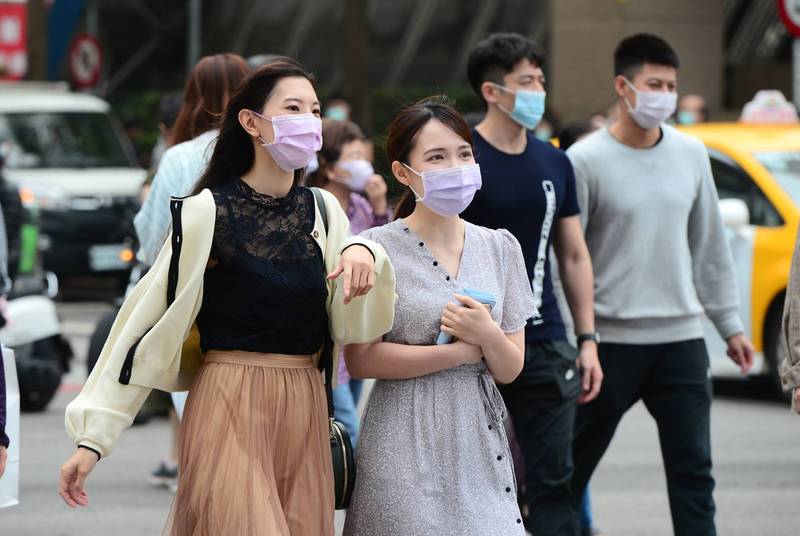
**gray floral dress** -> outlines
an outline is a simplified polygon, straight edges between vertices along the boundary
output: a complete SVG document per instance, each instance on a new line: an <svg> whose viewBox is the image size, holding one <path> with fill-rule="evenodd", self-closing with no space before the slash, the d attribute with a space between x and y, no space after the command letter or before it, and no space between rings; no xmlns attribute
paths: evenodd
<svg viewBox="0 0 800 536"><path fill-rule="evenodd" d="M364 413L358 451L356 487L344 530L345 536L525 535L516 500L516 484L503 421L505 413L504 403L484 363L463 366L407 380L377 380ZM507 230L494 231L467 223L461 264L457 277L451 277L402 219L382 227L366 230L362 235L383 245L396 270L398 300L393 330L384 337L384 341L412 345L432 345L437 337L443 308L461 289L468 288L493 294L498 300L491 314L507 334L521 330L536 311L520 245Z"/></svg>

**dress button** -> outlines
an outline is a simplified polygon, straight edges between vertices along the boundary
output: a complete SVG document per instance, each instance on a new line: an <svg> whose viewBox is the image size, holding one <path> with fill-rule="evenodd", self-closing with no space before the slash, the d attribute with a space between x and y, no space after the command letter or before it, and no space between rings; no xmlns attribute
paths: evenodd
<svg viewBox="0 0 800 536"><path fill-rule="evenodd" d="M501 461L502 459L502 455L498 455L497 458L498 461Z"/></svg>
<svg viewBox="0 0 800 536"><path fill-rule="evenodd" d="M511 488L510 487L506 487L505 490L508 494L509 493L511 492Z"/></svg>
<svg viewBox="0 0 800 536"><path fill-rule="evenodd" d="M521 523L521 519L517 518L516 522L519 524Z"/></svg>
<svg viewBox="0 0 800 536"><path fill-rule="evenodd" d="M433 264L433 266L438 266L438 262L436 261L434 261Z"/></svg>
<svg viewBox="0 0 800 536"><path fill-rule="evenodd" d="M491 430L492 430L492 425L490 425L492 424L488 425L488 429Z"/></svg>
<svg viewBox="0 0 800 536"><path fill-rule="evenodd" d="M312 234L313 238L315 238L315 239L319 237L319 232L316 230L314 230Z"/></svg>
<svg viewBox="0 0 800 536"><path fill-rule="evenodd" d="M447 276L446 279L446 281L450 281L451 277L450 279L450 276Z"/></svg>
<svg viewBox="0 0 800 536"><path fill-rule="evenodd" d="M424 246L424 242L419 242L419 246L422 247Z"/></svg>

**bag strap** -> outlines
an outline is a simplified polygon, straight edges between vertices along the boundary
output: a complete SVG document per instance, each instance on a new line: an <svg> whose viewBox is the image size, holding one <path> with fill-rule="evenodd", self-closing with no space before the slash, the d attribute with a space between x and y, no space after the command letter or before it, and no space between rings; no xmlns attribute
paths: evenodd
<svg viewBox="0 0 800 536"><path fill-rule="evenodd" d="M326 329L326 334L320 356L319 367L324 374L325 388L329 415L329 419L333 420L335 411L332 392L333 366L333 343L328 329ZM327 209L323 196L319 188L313 187L309 189L311 190L322 218L325 231L327 236L329 227ZM323 257L323 269L324 267L324 255Z"/></svg>
<svg viewBox="0 0 800 536"><path fill-rule="evenodd" d="M325 203L324 198L319 188L313 187L310 189L314 195L317 206L320 212L322 218L325 231L327 236L329 226L328 221L327 208Z"/></svg>

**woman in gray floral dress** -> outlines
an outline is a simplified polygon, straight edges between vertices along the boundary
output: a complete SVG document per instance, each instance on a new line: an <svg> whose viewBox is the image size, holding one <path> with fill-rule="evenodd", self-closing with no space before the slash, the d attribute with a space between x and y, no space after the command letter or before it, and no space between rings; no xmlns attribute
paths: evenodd
<svg viewBox="0 0 800 536"><path fill-rule="evenodd" d="M396 270L398 299L394 327L381 341L346 348L347 366L353 376L378 378L365 411L358 453L356 487L344 530L345 536L524 535L516 499L516 484L503 422L505 406L494 382L509 383L519 374L523 361L524 325L536 310L520 246L510 233L471 225L458 217L480 187L480 172L473 158L469 128L461 116L441 99L427 99L404 110L392 121L386 149L395 177L415 193L401 202L397 215L403 217L386 226L365 231L363 235L383 245ZM493 295L496 301L491 311L463 293L466 288ZM440 329L456 341L449 344L435 345Z"/></svg>

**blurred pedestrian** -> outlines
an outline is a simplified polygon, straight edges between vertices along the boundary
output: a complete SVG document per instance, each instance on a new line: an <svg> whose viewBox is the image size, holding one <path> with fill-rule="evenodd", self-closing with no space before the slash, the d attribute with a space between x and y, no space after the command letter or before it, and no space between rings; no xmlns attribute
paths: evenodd
<svg viewBox="0 0 800 536"><path fill-rule="evenodd" d="M711 377L702 321L705 313L728 344L728 354L745 375L753 363L753 346L745 335L739 314L735 272L720 214L708 153L701 142L663 123L675 112L679 59L665 40L651 34L638 34L622 40L614 54L614 88L618 97L619 119L608 128L595 132L574 145L567 151L575 169L583 225L595 272L596 319L602 342L598 351L605 375L604 387L596 400L579 408L576 420L574 450L576 465L572 485L576 496L580 496L611 441L619 421L631 406L641 399L657 423L668 488L674 532L678 535L715 535L712 466L710 444Z"/></svg>
<svg viewBox="0 0 800 536"><path fill-rule="evenodd" d="M334 487L326 394L314 357L330 334L339 343L374 340L391 327L394 301L394 273L381 245L359 238L349 238L347 218L332 195L321 191L325 209L317 206L314 192L299 186L307 161L321 146L320 108L311 77L296 61L286 58L261 67L232 93L209 164L189 198L171 201L173 231L152 268L123 306L102 355L81 393L67 406L67 429L79 448L61 469L60 494L69 507L89 506L84 482L101 456L107 456L153 386L175 391L191 386L182 425L179 485L165 533L173 536L258 534L290 536L333 536ZM185 361L180 349L196 317L205 357Z"/></svg>
<svg viewBox="0 0 800 536"><path fill-rule="evenodd" d="M703 96L696 94L685 94L679 98L677 106L677 112L675 116L677 124L682 125L690 125L709 122L710 115L707 103Z"/></svg>
<svg viewBox="0 0 800 536"><path fill-rule="evenodd" d="M140 210L134 219L134 223L140 244L138 258L141 263L148 267L152 265L168 233L171 220L169 201L171 196L181 197L187 195L200 177L210 157L219 131L218 124L232 95L240 84L251 71L244 59L236 54L225 53L202 58L190 73L185 89L181 107L166 137L167 148L161 158L149 191ZM172 393L174 411L170 411L171 431L171 453L151 472L150 481L155 485L167 487L174 491L177 487L179 422L186 399L186 393ZM169 114L170 103L165 103L164 110Z"/></svg>
<svg viewBox="0 0 800 536"><path fill-rule="evenodd" d="M159 132L157 141L151 153L151 162L147 177L140 193L141 202L145 201L149 194L153 179L158 169L163 154L169 146L168 141L171 137L173 127L181 108L181 96L177 95L163 95L159 104L158 132Z"/></svg>
<svg viewBox="0 0 800 536"><path fill-rule="evenodd" d="M349 120L351 115L351 106L343 97L335 96L327 101L324 108L324 114L325 118L337 120Z"/></svg>
<svg viewBox="0 0 800 536"><path fill-rule="evenodd" d="M353 535L525 534L515 496L515 483L509 448L503 425L505 408L494 382L510 383L522 369L525 322L536 312L519 244L508 231L495 231L469 224L459 217L481 185L481 173L473 158L471 131L463 118L442 98L429 98L400 111L389 127L386 151L395 178L410 189L397 208L397 221L361 233L383 245L397 270L397 298L395 326L381 341L346 347L348 368L355 377L377 379L365 411L357 462L358 478L343 534ZM468 288L495 296L496 303L490 309L464 294ZM440 331L457 342L435 344Z"/></svg>
<svg viewBox="0 0 800 536"><path fill-rule="evenodd" d="M392 212L388 205L386 181L380 175L375 173L369 158L366 138L360 128L354 123L348 120L324 119L322 123L323 146L317 154L318 167L306 181L309 186L323 188L334 195L347 215L353 235L358 234L367 229L387 224L391 220ZM350 378L342 353L340 357L337 388L333 391L336 418L346 426L353 445L357 443L359 428L359 418L357 411L363 380Z"/></svg>
<svg viewBox="0 0 800 536"><path fill-rule="evenodd" d="M559 147L562 151L565 151L575 143L600 128L597 123L591 120L573 122L564 127L558 135Z"/></svg>
<svg viewBox="0 0 800 536"><path fill-rule="evenodd" d="M792 409L800 415L800 233L796 242L788 288L786 294L782 326L784 350L784 358L781 369L781 376L784 389L791 392L792 399Z"/></svg>
<svg viewBox="0 0 800 536"><path fill-rule="evenodd" d="M544 54L532 41L518 34L495 34L478 44L469 57L467 74L472 87L485 104L487 116L473 129L476 157L484 177L483 187L463 215L467 221L493 228L508 229L520 242L538 313L525 328L525 365L521 374L512 384L501 387L525 461L524 494L520 497L527 507L526 527L534 534L578 535L577 498L573 497L569 486L573 468L571 448L574 416L578 402L588 402L596 396L602 382L602 372L598 364L593 307L593 280L591 263L581 228L572 166L563 152L530 133L539 123L545 108ZM555 251L565 292L574 321L580 349L569 344L554 292L549 257L551 245Z"/></svg>

